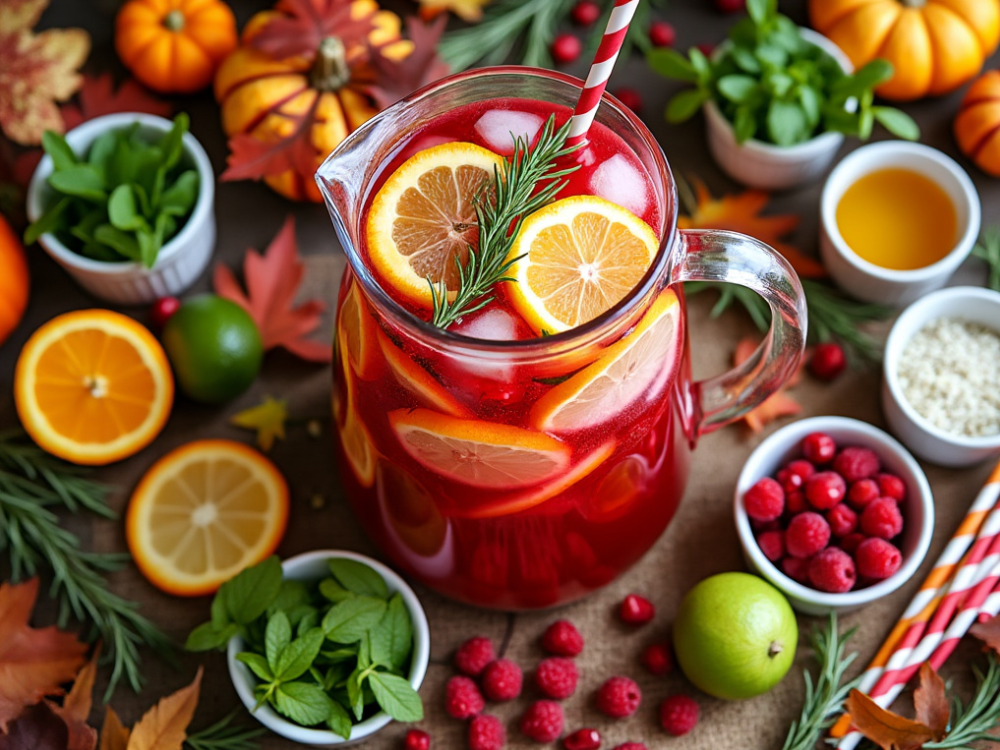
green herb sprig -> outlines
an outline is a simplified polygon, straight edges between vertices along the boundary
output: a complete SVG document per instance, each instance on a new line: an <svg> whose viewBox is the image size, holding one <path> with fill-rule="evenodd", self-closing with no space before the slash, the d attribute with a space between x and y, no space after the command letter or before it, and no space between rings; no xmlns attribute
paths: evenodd
<svg viewBox="0 0 1000 750"><path fill-rule="evenodd" d="M42 215L26 229L24 237L26 243L33 243L43 234L52 232L72 250L86 257L107 262L138 261L147 267L154 266L160 249L183 225L198 198L199 176L196 170L183 164L183 135L188 132L189 118L184 112L174 118L172 130L154 143L139 133L139 123L100 135L90 147L86 155L77 154L61 135L48 130L43 137L43 148L53 161L53 172L47 181L56 197Z"/></svg>
<svg viewBox="0 0 1000 750"><path fill-rule="evenodd" d="M925 743L923 747L927 750L972 750L972 744L981 741L993 743L997 742L997 736L993 733L1000 723L1000 661L995 653L990 653L985 674L977 667L973 667L977 683L973 699L966 705L956 697L952 701L951 727L947 736L941 741Z"/></svg>
<svg viewBox="0 0 1000 750"><path fill-rule="evenodd" d="M258 739L268 732L261 727L247 727L236 722L240 710L234 710L218 722L204 729L193 732L184 739L184 747L188 750L256 750L259 746Z"/></svg>
<svg viewBox="0 0 1000 750"><path fill-rule="evenodd" d="M994 291L1000 291L1000 227L995 226L984 229L978 242L974 247L972 252L973 256L982 259L988 264L989 272L987 286Z"/></svg>
<svg viewBox="0 0 1000 750"><path fill-rule="evenodd" d="M668 48L650 50L646 60L655 71L667 77L695 84L695 88L681 91L667 104L666 119L677 123L691 118L706 101L713 100L733 127L739 144L754 138L783 147L801 143L823 132L838 132L868 140L876 122L901 139L919 139L919 129L914 120L898 109L874 105L873 89L893 76L893 66L883 59L875 59L851 75L844 72L836 60L818 46L804 39L794 21L777 13L777 0L746 0L749 16L730 29L728 41L717 59L710 59L696 49L691 49L687 58Z"/></svg>
<svg viewBox="0 0 1000 750"><path fill-rule="evenodd" d="M479 236L478 249L470 247L465 265L456 257L459 280L454 300L449 301L446 284L428 279L433 301L432 324L445 328L463 316L487 305L493 298L491 291L498 282L514 280L505 274L520 257L509 257L511 248L525 217L550 202L565 185L562 178L577 170L579 165L559 169L554 166L558 160L576 151L581 145L565 146L570 122L556 130L554 116L550 116L543 127L534 148L530 148L527 140L519 136L515 138L513 155L495 169L493 182L475 200Z"/></svg>

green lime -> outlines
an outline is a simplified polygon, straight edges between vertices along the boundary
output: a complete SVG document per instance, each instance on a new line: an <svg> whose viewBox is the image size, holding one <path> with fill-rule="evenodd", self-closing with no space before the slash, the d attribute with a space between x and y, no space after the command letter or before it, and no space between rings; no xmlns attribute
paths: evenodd
<svg viewBox="0 0 1000 750"><path fill-rule="evenodd" d="M719 698L731 700L746 699L769 691L785 676L793 662L798 640L797 622L790 604L778 590L759 577L744 573L731 572L713 576L702 581L687 593L680 606L673 628L673 638L678 663L688 679L703 691Z"/></svg>
<svg viewBox="0 0 1000 750"><path fill-rule="evenodd" d="M205 294L188 298L164 325L162 340L181 389L186 395L195 400L208 403L221 403L235 398L250 386L259 372L263 355L262 340L256 324L247 312L236 303L213 294Z"/></svg>

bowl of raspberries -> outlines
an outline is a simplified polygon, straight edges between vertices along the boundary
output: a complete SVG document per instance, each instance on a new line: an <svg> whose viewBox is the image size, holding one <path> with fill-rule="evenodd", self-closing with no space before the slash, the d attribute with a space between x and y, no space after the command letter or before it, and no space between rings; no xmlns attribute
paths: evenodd
<svg viewBox="0 0 1000 750"><path fill-rule="evenodd" d="M735 520L745 556L751 568L784 592L797 611L814 615L855 610L894 591L911 577L926 556L933 532L934 512L932 492L923 471L903 446L885 432L865 422L841 417L817 417L797 421L775 432L755 449L740 472L735 494Z"/></svg>

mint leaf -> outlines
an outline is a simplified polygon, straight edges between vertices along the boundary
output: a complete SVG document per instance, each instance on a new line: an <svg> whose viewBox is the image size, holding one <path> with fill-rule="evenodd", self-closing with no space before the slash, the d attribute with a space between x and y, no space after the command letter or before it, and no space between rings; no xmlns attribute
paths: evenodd
<svg viewBox="0 0 1000 750"><path fill-rule="evenodd" d="M104 185L104 180L94 167L89 165L77 165L52 173L48 178L49 184L57 191L64 194L92 201L103 202L108 198Z"/></svg>
<svg viewBox="0 0 1000 750"><path fill-rule="evenodd" d="M719 91L726 99L737 104L741 104L747 102L757 93L759 88L757 80L747 75L734 74L721 77L717 82L717 86Z"/></svg>
<svg viewBox="0 0 1000 750"><path fill-rule="evenodd" d="M159 200L160 210L174 216L184 216L191 210L195 203L198 195L199 181L198 173L194 170L189 170L180 174L174 182L162 194Z"/></svg>
<svg viewBox="0 0 1000 750"><path fill-rule="evenodd" d="M328 562L330 570L339 583L348 590L357 594L384 599L388 598L388 590L384 580L378 573L363 563L347 558L331 558Z"/></svg>
<svg viewBox="0 0 1000 750"><path fill-rule="evenodd" d="M211 623L217 627L221 628L227 626L231 621L223 597L217 593L213 598L210 609Z"/></svg>
<svg viewBox="0 0 1000 750"><path fill-rule="evenodd" d="M777 11L777 4L776 0L747 0L746 7L748 13L750 17L756 25L760 26L766 23Z"/></svg>
<svg viewBox="0 0 1000 750"><path fill-rule="evenodd" d="M666 110L666 120L671 123L679 123L685 121L694 115L706 101L710 98L708 93L700 89L690 89L679 92L671 99Z"/></svg>
<svg viewBox="0 0 1000 750"><path fill-rule="evenodd" d="M350 707L354 714L357 721L362 719L364 711L364 697L362 687L362 682L364 678L360 669L356 668L348 678L346 685Z"/></svg>
<svg viewBox="0 0 1000 750"><path fill-rule="evenodd" d="M396 593L389 601L386 612L378 626L369 631L372 663L386 666L394 670L402 670L412 651L413 631L410 615L400 594Z"/></svg>
<svg viewBox="0 0 1000 750"><path fill-rule="evenodd" d="M327 726L334 732L346 740L350 739L352 727L352 723L350 715L345 708L336 701L331 701L330 712L326 720Z"/></svg>
<svg viewBox="0 0 1000 750"><path fill-rule="evenodd" d="M293 641L282 649L274 667L273 672L278 680L287 681L294 680L306 672L317 658L324 640L323 631L319 628L315 628Z"/></svg>
<svg viewBox="0 0 1000 750"><path fill-rule="evenodd" d="M37 241L40 236L47 233L59 231L65 224L64 215L71 204L71 198L62 198L47 208L39 218L26 229L23 237L25 244L30 245Z"/></svg>
<svg viewBox="0 0 1000 750"><path fill-rule="evenodd" d="M238 634L238 627L234 624L218 625L212 622L207 622L195 628L189 635L185 643L185 650L192 652L201 652L220 649L226 646L231 638Z"/></svg>
<svg viewBox="0 0 1000 750"><path fill-rule="evenodd" d="M423 718L423 711L420 697L408 681L395 675L377 672L372 672L368 678L368 683L378 704L385 712L398 721L407 722L418 721Z"/></svg>
<svg viewBox="0 0 1000 750"><path fill-rule="evenodd" d="M142 257L136 238L132 235L116 228L109 224L102 224L94 229L94 239L98 242L111 248L118 253L128 259L138 261Z"/></svg>
<svg viewBox="0 0 1000 750"><path fill-rule="evenodd" d="M189 131L189 116L185 113L180 111L174 119L172 128L160 144L163 153L162 160L163 165L167 171L177 164L181 156L183 148L183 135Z"/></svg>
<svg viewBox="0 0 1000 750"><path fill-rule="evenodd" d="M698 74L689 60L674 50L667 48L657 48L649 52L646 59L651 68L661 75L670 78L694 83L698 81Z"/></svg>
<svg viewBox="0 0 1000 750"><path fill-rule="evenodd" d="M224 597L227 609L233 622L245 625L252 622L262 615L277 597L281 587L282 573L280 561L276 556L271 556L255 566L245 569L221 587L219 595Z"/></svg>
<svg viewBox="0 0 1000 750"><path fill-rule="evenodd" d="M237 660L247 665L256 676L262 680L269 683L274 681L274 675L272 670L266 659L258 654L250 652L241 652L236 655Z"/></svg>
<svg viewBox="0 0 1000 750"><path fill-rule="evenodd" d="M365 596L358 596L339 603L332 607L323 619L322 626L328 640L346 644L360 641L367 631L378 624L386 611L386 603L382 600Z"/></svg>
<svg viewBox="0 0 1000 750"><path fill-rule="evenodd" d="M283 650L291 643L292 635L291 626L288 618L284 612L276 612L268 621L265 631L265 653L267 661L273 671L279 672L278 662Z"/></svg>
<svg viewBox="0 0 1000 750"><path fill-rule="evenodd" d="M66 141L64 136L53 131L45 131L42 138L42 146L46 154L50 156L53 162L53 170L59 171L71 168L79 163L76 155Z"/></svg>
<svg viewBox="0 0 1000 750"><path fill-rule="evenodd" d="M356 596L353 592L349 591L342 586L334 578L326 578L320 582L319 587L320 594L330 601L336 603Z"/></svg>
<svg viewBox="0 0 1000 750"><path fill-rule="evenodd" d="M122 184L113 190L108 200L107 210L111 224L118 229L125 231L136 230L147 226L146 222L137 210L135 196L130 184Z"/></svg>
<svg viewBox="0 0 1000 750"><path fill-rule="evenodd" d="M920 133L919 127L909 115L899 109L882 106L872 106L871 111L875 120L891 133L902 139L913 141L919 139Z"/></svg>
<svg viewBox="0 0 1000 750"><path fill-rule="evenodd" d="M779 100L772 100L768 109L766 120L768 134L771 141L780 146L790 146L808 139L810 132L805 113L798 104Z"/></svg>
<svg viewBox="0 0 1000 750"><path fill-rule="evenodd" d="M97 137L92 143L88 154L87 161L98 173L103 178L106 185L114 184L108 178L108 167L113 157L116 148L117 138L117 133L113 132L106 132Z"/></svg>
<svg viewBox="0 0 1000 750"><path fill-rule="evenodd" d="M298 682L287 682L278 686L274 694L274 705L278 712L300 725L308 727L323 723L329 718L333 701L320 686L314 683Z"/></svg>

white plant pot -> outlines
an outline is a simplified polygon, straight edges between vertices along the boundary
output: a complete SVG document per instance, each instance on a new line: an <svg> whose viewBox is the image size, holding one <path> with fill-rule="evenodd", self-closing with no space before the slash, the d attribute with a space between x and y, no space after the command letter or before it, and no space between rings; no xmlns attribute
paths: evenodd
<svg viewBox="0 0 1000 750"><path fill-rule="evenodd" d="M216 229L214 213L214 172L205 150L189 132L183 136L183 159L198 171L199 179L199 194L192 212L179 232L161 248L153 268L147 268L139 262L104 262L85 257L70 250L52 233L42 234L38 242L85 290L107 302L123 305L148 304L161 297L177 295L188 289L206 268L215 247ZM172 128L172 122L161 117L142 113L117 113L96 118L80 125L66 135L66 140L77 154L85 153L96 138L108 131L125 128L138 120L141 133L148 136L164 135ZM51 158L45 155L32 176L27 195L27 213L33 222L41 216L54 193L46 180L54 169Z"/></svg>

